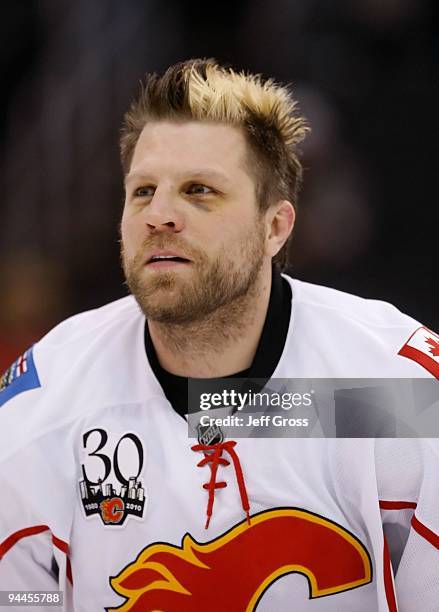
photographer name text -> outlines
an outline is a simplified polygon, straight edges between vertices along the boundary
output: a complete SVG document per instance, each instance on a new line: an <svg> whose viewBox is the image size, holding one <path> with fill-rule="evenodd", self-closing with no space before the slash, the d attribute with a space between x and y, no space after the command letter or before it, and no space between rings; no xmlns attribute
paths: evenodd
<svg viewBox="0 0 439 612"><path fill-rule="evenodd" d="M309 418L298 418L286 417L279 415L265 415L255 416L250 414L245 416L229 415L222 417L212 417L204 414L199 421L200 425L204 427L210 427L214 426L225 427L267 427L271 426L278 427L309 427Z"/></svg>

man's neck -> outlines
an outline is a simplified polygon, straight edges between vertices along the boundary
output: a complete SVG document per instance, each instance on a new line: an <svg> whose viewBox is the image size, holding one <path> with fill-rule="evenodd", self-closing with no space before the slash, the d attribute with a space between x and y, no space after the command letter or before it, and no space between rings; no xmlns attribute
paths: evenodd
<svg viewBox="0 0 439 612"><path fill-rule="evenodd" d="M149 332L160 364L168 372L181 376L196 378L210 378L227 376L250 367L257 349L267 312L272 282L271 268L262 272L259 279L247 294L221 307L203 319L184 325L161 324L153 321L148 321Z"/></svg>

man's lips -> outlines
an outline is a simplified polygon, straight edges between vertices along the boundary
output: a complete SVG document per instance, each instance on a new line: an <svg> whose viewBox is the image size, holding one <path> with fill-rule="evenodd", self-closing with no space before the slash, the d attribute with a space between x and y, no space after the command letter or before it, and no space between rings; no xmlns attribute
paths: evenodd
<svg viewBox="0 0 439 612"><path fill-rule="evenodd" d="M145 266L151 269L172 269L193 263L186 257L183 254L176 251L166 250L155 250L148 253L145 259Z"/></svg>
<svg viewBox="0 0 439 612"><path fill-rule="evenodd" d="M192 264L192 262L185 260L164 259L162 260L158 260L149 262L144 266L150 269L167 269L180 267L187 266Z"/></svg>

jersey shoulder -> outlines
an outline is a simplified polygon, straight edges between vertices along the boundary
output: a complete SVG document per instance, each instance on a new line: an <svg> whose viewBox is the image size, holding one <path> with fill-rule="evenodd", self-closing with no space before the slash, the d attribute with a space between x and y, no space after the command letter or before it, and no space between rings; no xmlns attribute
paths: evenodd
<svg viewBox="0 0 439 612"><path fill-rule="evenodd" d="M327 360L337 365L337 374L342 376L375 377L389 376L398 377L424 377L433 375L439 378L439 336L415 319L405 314L393 305L384 301L364 298L334 289L305 282L284 275L291 286L293 296L292 309L293 325L296 329L296 340L305 339L308 346L315 345L327 353Z"/></svg>
<svg viewBox="0 0 439 612"><path fill-rule="evenodd" d="M328 318L344 319L346 323L350 323L374 327L402 327L409 328L415 325L420 325L415 319L403 313L393 305L387 302L375 299L365 298L335 289L310 283L287 277L291 283L294 297L301 306L307 308L310 313L320 313Z"/></svg>
<svg viewBox="0 0 439 612"><path fill-rule="evenodd" d="M132 380L135 364L144 359L143 329L145 319L133 297L128 296L99 308L72 316L55 327L16 361L1 378L0 389L0 440L9 444L0 446L9 451L16 445L21 444L50 430L67 424L115 402L129 402L136 390Z"/></svg>
<svg viewBox="0 0 439 612"><path fill-rule="evenodd" d="M86 340L91 335L97 334L106 329L117 326L121 322L134 316L140 316L140 310L134 298L130 295L112 302L100 307L76 314L68 318L61 322L46 334L38 343L39 350L43 350L62 346L82 339Z"/></svg>

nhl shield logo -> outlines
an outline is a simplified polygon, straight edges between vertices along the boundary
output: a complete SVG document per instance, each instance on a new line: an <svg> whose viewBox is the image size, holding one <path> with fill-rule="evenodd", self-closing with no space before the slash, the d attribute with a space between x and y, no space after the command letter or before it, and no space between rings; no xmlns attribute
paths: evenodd
<svg viewBox="0 0 439 612"><path fill-rule="evenodd" d="M211 425L203 426L200 422L197 426L197 435L199 443L205 445L211 445L221 443L224 439L224 435L221 429L218 425Z"/></svg>
<svg viewBox="0 0 439 612"><path fill-rule="evenodd" d="M84 461L81 465L82 474L83 478L79 481L79 488L82 505L87 518L98 514L105 526L122 526L129 517L143 520L146 501L145 489L143 485L142 476L144 460L144 450L141 440L135 433L129 432L123 435L111 434L103 428L96 428L88 431L82 436Z"/></svg>

